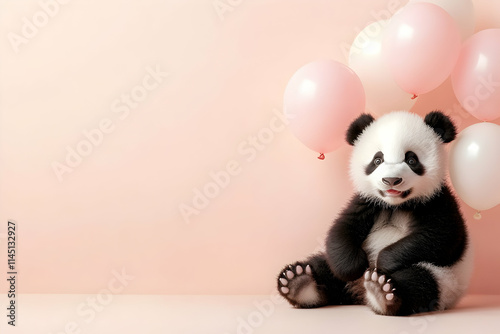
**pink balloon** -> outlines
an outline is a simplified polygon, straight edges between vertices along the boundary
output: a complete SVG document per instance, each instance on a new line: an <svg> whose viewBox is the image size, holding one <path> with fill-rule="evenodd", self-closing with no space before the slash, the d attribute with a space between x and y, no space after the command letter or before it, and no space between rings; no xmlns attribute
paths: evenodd
<svg viewBox="0 0 500 334"><path fill-rule="evenodd" d="M381 48L384 32L388 22L384 20L374 22L366 26L356 37L350 48L348 65L352 68L359 77L362 82L364 88L366 99L366 108L371 112L380 115L396 110L410 110L417 100L411 99L411 95L401 89L392 76L388 66L385 62L382 47Z"/></svg>
<svg viewBox="0 0 500 334"><path fill-rule="evenodd" d="M348 67L338 62L330 60L312 62L300 68L289 81L284 94L284 111L290 123L290 127L295 136L311 149L320 153L330 152L339 147L344 140L345 133L351 121L358 115L364 111L365 103L365 96L362 84L357 75Z"/></svg>
<svg viewBox="0 0 500 334"><path fill-rule="evenodd" d="M469 38L464 44L455 68L451 75L453 89L457 98L463 107L470 113L477 118L484 121L490 121L500 117L500 29L489 29L480 31Z"/></svg>
<svg viewBox="0 0 500 334"><path fill-rule="evenodd" d="M410 3L392 17L386 31L386 35L383 42L383 53L393 76L398 85L406 92L417 95L431 91L440 85L450 74L458 58L461 44L461 37L459 29L452 17L443 9L434 3Z"/></svg>

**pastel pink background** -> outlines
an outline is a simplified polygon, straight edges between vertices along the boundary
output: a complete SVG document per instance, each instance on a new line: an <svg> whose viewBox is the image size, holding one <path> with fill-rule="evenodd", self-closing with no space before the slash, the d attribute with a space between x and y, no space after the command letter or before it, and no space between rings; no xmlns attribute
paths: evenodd
<svg viewBox="0 0 500 334"><path fill-rule="evenodd" d="M337 1L325 0L266 0L240 1L220 18L214 9L212 0L158 1L73 1L61 6L45 26L15 53L7 37L8 32L20 33L24 17L31 17L41 9L37 1L1 0L0 5L0 113L0 231L3 235L0 262L6 263L5 238L7 218L18 221L18 252L19 290L24 293L95 293L106 286L114 271L123 269L135 277L122 293L140 294L268 294L274 289L275 276L284 264L300 259L319 249L333 218L353 193L347 174L349 147L345 144L320 162L314 153L301 144L277 118L275 111L281 112L283 91L289 78L300 67L310 61L327 58L347 63L347 50L357 33L371 21L387 18L388 9L400 8L408 1L370 0ZM476 252L476 266L470 292L478 294L500 294L500 206L484 213L481 221L472 220L473 210L462 204ZM59 182L51 166L54 161L64 163L68 145L74 149L84 138L83 131L97 128L102 119L112 120L114 127L82 162ZM452 116L461 130L477 121L459 106L448 79L439 89L420 96L412 111L422 114L439 108ZM112 103L142 83L147 67L157 67L170 75L123 119L111 109ZM179 207L192 204L194 193L212 181L210 172L223 170L234 160L238 165L237 172L204 209L184 220ZM500 1L476 0L476 30L500 27ZM252 139L272 122L278 131L256 150L250 149Z"/></svg>

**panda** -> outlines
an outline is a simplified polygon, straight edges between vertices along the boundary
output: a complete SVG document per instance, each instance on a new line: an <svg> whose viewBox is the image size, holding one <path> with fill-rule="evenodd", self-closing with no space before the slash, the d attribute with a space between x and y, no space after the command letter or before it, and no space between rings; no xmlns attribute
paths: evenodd
<svg viewBox="0 0 500 334"><path fill-rule="evenodd" d="M369 114L363 114L353 121L347 130L346 139L353 148L350 161L350 176L356 190L355 195L337 217L327 235L325 252L313 255L304 261L299 261L285 267L279 274L277 284L278 291L290 304L298 308L314 308L329 305L366 304L379 315L400 316L452 308L466 291L472 270L472 251L465 223L456 200L445 182L446 151L444 146L456 138L456 129L450 118L439 111L430 112L424 118L406 111L397 111L386 114L376 120Z"/></svg>

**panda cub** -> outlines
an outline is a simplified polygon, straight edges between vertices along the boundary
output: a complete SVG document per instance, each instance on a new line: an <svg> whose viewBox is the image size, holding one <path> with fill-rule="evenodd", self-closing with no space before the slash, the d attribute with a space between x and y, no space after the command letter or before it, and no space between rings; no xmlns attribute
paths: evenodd
<svg viewBox="0 0 500 334"><path fill-rule="evenodd" d="M444 144L453 141L456 135L455 127L449 118L439 111L430 112L424 119L415 114L403 111L389 113L376 120L369 114L363 114L350 125L346 137L347 141L353 148L350 164L350 175L356 190L356 194L334 222L327 236L325 253L316 254L303 261L286 266L280 273L277 281L279 293L294 306L300 308L311 308L329 305L366 304L377 314L388 315L409 315L414 313L448 309L454 306L467 288L472 269L472 256L465 224L456 201L445 181L445 155Z"/></svg>

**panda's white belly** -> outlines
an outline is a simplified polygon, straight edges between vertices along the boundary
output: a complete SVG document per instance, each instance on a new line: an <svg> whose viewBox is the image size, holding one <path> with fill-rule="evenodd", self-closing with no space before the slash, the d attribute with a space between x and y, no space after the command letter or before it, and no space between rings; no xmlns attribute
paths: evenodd
<svg viewBox="0 0 500 334"><path fill-rule="evenodd" d="M438 285L440 293L438 304L438 309L447 309L453 307L465 292L468 286L470 278L472 274L473 262L473 255L472 246L469 240L469 244L465 250L463 256L456 264L446 267L441 267L425 262L420 262L416 264L430 271L433 275ZM393 212L391 216L389 211L384 211L377 220L371 230L369 236L363 244L363 248L367 254L372 268L376 267L377 258L381 250L404 237L410 233L411 215L403 212Z"/></svg>
<svg viewBox="0 0 500 334"><path fill-rule="evenodd" d="M363 248L368 256L369 262L371 267L375 267L379 252L386 247L394 243L409 234L410 230L410 216L408 213L396 211L391 214L390 211L383 211L372 228L368 237L363 244Z"/></svg>

